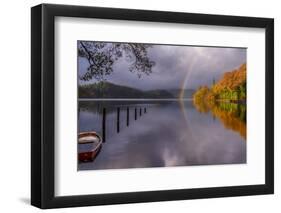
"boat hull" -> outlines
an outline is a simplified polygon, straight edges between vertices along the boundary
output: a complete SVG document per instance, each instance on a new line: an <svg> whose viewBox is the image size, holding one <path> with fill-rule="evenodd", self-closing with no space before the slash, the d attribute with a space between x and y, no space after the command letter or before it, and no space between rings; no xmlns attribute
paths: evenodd
<svg viewBox="0 0 281 213"><path fill-rule="evenodd" d="M95 132L83 132L79 134L78 139L78 151L79 151L78 155L78 159L79 163L88 162L93 162L95 158L96 158L100 151L102 146L102 140L100 136ZM89 136L93 138L93 140L88 140ZM86 141L85 139L86 137Z"/></svg>
<svg viewBox="0 0 281 213"><path fill-rule="evenodd" d="M79 163L80 162L93 162L96 157L99 153L100 149L101 151L101 146L99 146L96 150L87 152L82 152L78 154Z"/></svg>

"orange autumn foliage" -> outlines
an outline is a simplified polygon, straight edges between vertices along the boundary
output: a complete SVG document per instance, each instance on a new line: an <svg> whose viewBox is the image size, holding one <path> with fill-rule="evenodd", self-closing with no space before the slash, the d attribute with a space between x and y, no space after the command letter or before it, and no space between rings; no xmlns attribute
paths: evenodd
<svg viewBox="0 0 281 213"><path fill-rule="evenodd" d="M228 90L234 90L238 88L238 87L246 82L246 64L244 63L236 70L230 71L225 73L221 79L214 85L212 89L214 93L219 93L223 90L227 89Z"/></svg>

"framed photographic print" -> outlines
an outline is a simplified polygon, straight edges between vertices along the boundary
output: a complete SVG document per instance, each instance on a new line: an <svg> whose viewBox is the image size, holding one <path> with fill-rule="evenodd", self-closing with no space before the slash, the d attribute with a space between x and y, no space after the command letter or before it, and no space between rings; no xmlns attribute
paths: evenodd
<svg viewBox="0 0 281 213"><path fill-rule="evenodd" d="M41 208L52 208L97 205L160 201L266 194L273 193L274 187L274 20L269 18L245 17L107 8L42 4L31 8L32 77L31 204Z"/></svg>

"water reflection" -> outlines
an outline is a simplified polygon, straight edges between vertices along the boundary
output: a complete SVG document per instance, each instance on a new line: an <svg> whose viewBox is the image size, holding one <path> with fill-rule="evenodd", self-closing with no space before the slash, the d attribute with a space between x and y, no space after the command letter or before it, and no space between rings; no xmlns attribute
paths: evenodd
<svg viewBox="0 0 281 213"><path fill-rule="evenodd" d="M240 104L228 102L210 102L212 103L198 102L194 101L194 105L197 110L202 113L207 113L210 111L211 113L214 117L219 119L223 124L225 128L230 129L239 133L245 140L246 138L246 105L244 104Z"/></svg>
<svg viewBox="0 0 281 213"><path fill-rule="evenodd" d="M187 101L180 103L177 101L91 101L81 101L79 104L79 131L95 131L102 135L103 129L103 109L106 108L106 140L101 151L94 162L78 164L78 170L105 169L139 168L150 167L178 166L199 165L224 164L246 163L246 145L245 141L246 135L239 129L244 129L241 123L233 125L237 117L230 119L225 114L215 108L203 111L207 113L200 113L201 108L197 106L195 108L192 101ZM119 133L117 130L117 113L119 107ZM126 116L129 110L129 118Z"/></svg>

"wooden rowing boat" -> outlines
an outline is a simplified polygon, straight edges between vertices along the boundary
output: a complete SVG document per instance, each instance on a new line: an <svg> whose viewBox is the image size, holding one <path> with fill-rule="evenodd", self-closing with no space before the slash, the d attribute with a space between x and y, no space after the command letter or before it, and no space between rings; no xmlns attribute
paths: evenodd
<svg viewBox="0 0 281 213"><path fill-rule="evenodd" d="M90 132L83 132L79 133L78 138L78 156L79 162L86 162L93 161L97 156L102 146L102 140L101 138L96 132L92 131Z"/></svg>

